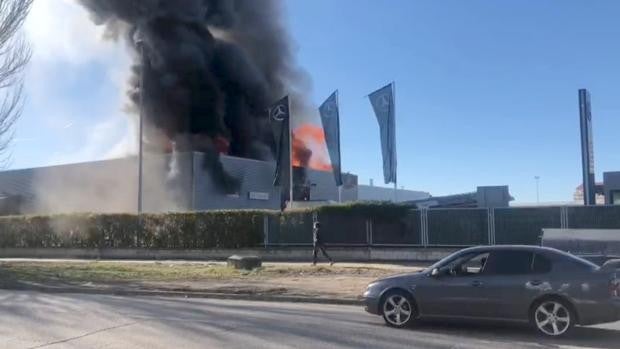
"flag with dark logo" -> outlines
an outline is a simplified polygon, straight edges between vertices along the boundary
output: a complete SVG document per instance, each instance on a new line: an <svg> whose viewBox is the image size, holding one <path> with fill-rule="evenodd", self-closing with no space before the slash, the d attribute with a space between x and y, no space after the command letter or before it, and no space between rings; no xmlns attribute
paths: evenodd
<svg viewBox="0 0 620 349"><path fill-rule="evenodd" d="M343 184L341 170L340 136L339 112L338 97L338 91L335 91L319 108L319 110L325 136L325 139L332 166L334 176L337 186L341 186Z"/></svg>
<svg viewBox="0 0 620 349"><path fill-rule="evenodd" d="M276 167L274 175L274 186L281 186L282 190L282 195L283 201L288 201L290 180L289 181L290 169L290 126L289 128L290 116L289 99L287 95L269 108L269 116L275 140L276 148Z"/></svg>
<svg viewBox="0 0 620 349"><path fill-rule="evenodd" d="M383 166L384 180L386 184L391 182L396 184L397 165L396 154L395 131L394 86L392 83L370 94L369 98L379 125L383 162Z"/></svg>

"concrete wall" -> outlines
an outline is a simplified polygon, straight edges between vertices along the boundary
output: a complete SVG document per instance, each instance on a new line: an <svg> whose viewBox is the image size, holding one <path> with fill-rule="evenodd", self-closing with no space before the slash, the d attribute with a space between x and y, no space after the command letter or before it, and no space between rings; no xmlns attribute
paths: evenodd
<svg viewBox="0 0 620 349"><path fill-rule="evenodd" d="M136 156L125 158L0 172L0 209L19 197L16 211L6 212L12 214L22 213L33 214L39 213L100 212L114 213L123 212L137 212L137 188L138 164ZM237 193L227 195L217 189L206 167L203 153L195 152L169 155L144 154L143 208L145 212L227 209L280 209L281 188L272 186L276 163L226 156L220 157L223 168L231 175L240 181L240 187ZM332 172L306 170L309 183L315 184L311 187L311 201L338 202L338 192ZM344 174L346 184L342 190L342 201L353 201L357 199L357 176Z"/></svg>
<svg viewBox="0 0 620 349"><path fill-rule="evenodd" d="M266 261L300 261L309 262L312 258L312 248L262 248L226 250L222 249L202 250L175 250L141 249L78 249L56 248L0 248L0 258L28 258L87 259L166 260L178 259L189 260L223 260L234 254L243 255L254 255L262 257ZM433 262L442 258L455 251L455 249L439 248L348 248L328 247L328 253L337 261L374 262L394 262L398 261L423 262Z"/></svg>
<svg viewBox="0 0 620 349"><path fill-rule="evenodd" d="M334 177L333 172L309 170L307 172L308 180L313 184L311 191L311 201L338 201L338 189ZM341 202L356 201L358 196L357 180L357 176L349 174L343 174L343 180L344 184L341 190Z"/></svg>
<svg viewBox="0 0 620 349"><path fill-rule="evenodd" d="M273 186L275 163L227 156L220 156L222 165L228 173L239 180L241 184L238 193L228 195L217 190L206 167L203 153L195 152L163 155L146 153L144 158L143 207L146 212L225 209L280 209L281 189ZM137 185L138 165L136 157L0 172L0 199L16 197L21 198L21 213L36 214L79 212L135 212L137 208ZM393 201L394 190L389 188L358 185L356 175L343 173L342 202L357 201ZM311 187L310 200L320 202L336 202L340 199L332 171L317 171L308 169L306 174ZM425 192L399 189L397 193L398 201L410 201L431 197Z"/></svg>
<svg viewBox="0 0 620 349"><path fill-rule="evenodd" d="M200 153L195 153L193 166L194 180L194 189L193 206L195 210L257 208L255 209L271 209L276 210L280 209L280 199L281 187L273 187L273 177L275 170L275 163L225 156L221 156L222 164L227 173L240 180L241 186L237 195L226 195L218 191L214 185L210 175L204 168L204 155ZM308 169L306 173L308 181L312 184L310 197L311 201L328 202L338 202L338 190L332 172L312 170ZM354 201L357 197L357 188L355 184L358 179L354 176L353 185L342 186L342 201Z"/></svg>
<svg viewBox="0 0 620 349"><path fill-rule="evenodd" d="M196 210L229 209L245 209L249 208L260 209L270 209L277 210L280 206L280 187L273 187L273 177L275 170L275 163L225 156L221 156L222 165L230 175L240 180L240 186L238 195L228 195L217 190L204 164L204 154L194 152L193 163L193 203L192 207Z"/></svg>
<svg viewBox="0 0 620 349"><path fill-rule="evenodd" d="M136 156L127 158L26 169L6 171L0 172L0 193L4 196L18 196L23 198L19 212L27 214L39 213L44 214L74 212L105 212L112 213L137 211L138 175L138 164ZM144 160L143 209L148 212L171 211L187 209L189 201L185 200L190 183L188 173L181 171L175 180L171 181L170 155L161 155L145 154ZM191 168L188 163L190 159L189 154L181 154L177 160L178 168Z"/></svg>
<svg viewBox="0 0 620 349"><path fill-rule="evenodd" d="M364 185L358 185L358 200L363 201L394 201L394 189L392 188ZM430 194L426 192L409 190L401 189L397 189L396 197L398 202L413 201L429 198Z"/></svg>

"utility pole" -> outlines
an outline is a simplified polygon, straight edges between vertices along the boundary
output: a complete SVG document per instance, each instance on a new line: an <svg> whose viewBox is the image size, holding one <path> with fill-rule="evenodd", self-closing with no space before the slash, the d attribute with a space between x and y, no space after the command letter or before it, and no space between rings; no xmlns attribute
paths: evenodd
<svg viewBox="0 0 620 349"><path fill-rule="evenodd" d="M143 120L144 114L143 110L144 100L144 86L145 54L144 43L142 35L140 31L137 31L135 38L135 44L139 46L140 50L140 57L142 69L140 74L139 103L139 132L138 139L139 143L138 158L138 195L137 212L139 216L143 211Z"/></svg>
<svg viewBox="0 0 620 349"><path fill-rule="evenodd" d="M138 190L137 197L138 195L137 210L137 229L135 239L135 246L140 248L140 241L142 233L143 194L143 140L144 96L144 81L146 65L144 42L142 34L139 29L134 36L135 44L139 46L141 63L142 69L140 73L139 104L139 132L138 139L139 143L138 156Z"/></svg>

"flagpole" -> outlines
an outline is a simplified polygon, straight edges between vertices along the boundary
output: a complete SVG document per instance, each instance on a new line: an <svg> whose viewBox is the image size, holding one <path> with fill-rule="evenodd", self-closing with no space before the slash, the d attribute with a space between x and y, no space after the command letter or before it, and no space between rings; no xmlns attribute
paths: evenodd
<svg viewBox="0 0 620 349"><path fill-rule="evenodd" d="M394 149L392 149L392 153L394 154L394 158L391 159L391 163L392 162L396 159L396 130L395 123L396 107L395 109L396 103L396 94L395 81L392 81L392 86L393 106L392 104L393 112L392 114L393 120L391 120L394 124L394 134L392 135L392 139L394 139ZM394 167L394 202L396 203L398 202L397 187L397 168L394 163L390 164Z"/></svg>
<svg viewBox="0 0 620 349"><path fill-rule="evenodd" d="M294 193L293 186L293 168L292 139L292 115L290 107L290 101L287 97L288 122L289 154L289 199L290 207L292 210L294 201L293 194Z"/></svg>
<svg viewBox="0 0 620 349"><path fill-rule="evenodd" d="M341 111L339 103L339 91L337 88L336 93L336 103L338 115L338 120L337 118L338 126L337 124L338 130L338 149L339 169L339 177L342 182L342 162L340 145L341 139L340 121ZM338 202L341 203L342 201L342 184L338 184ZM333 163L332 166L333 167ZM332 169L333 172L333 168Z"/></svg>

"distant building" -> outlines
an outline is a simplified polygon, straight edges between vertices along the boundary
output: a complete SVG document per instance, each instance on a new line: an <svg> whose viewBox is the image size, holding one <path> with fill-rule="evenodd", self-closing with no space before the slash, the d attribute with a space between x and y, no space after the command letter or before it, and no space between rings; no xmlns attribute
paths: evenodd
<svg viewBox="0 0 620 349"><path fill-rule="evenodd" d="M359 201L376 201L405 202L429 198L431 196L428 192L409 190L403 188L397 189L385 187L381 187L372 185L358 185L357 192Z"/></svg>
<svg viewBox="0 0 620 349"><path fill-rule="evenodd" d="M605 203L609 205L620 205L620 170L615 172L606 172L603 174L604 180L603 186L605 197Z"/></svg>
<svg viewBox="0 0 620 349"><path fill-rule="evenodd" d="M11 170L0 172L0 215L19 214L47 214L77 212L120 213L137 211L137 157L124 158L35 168ZM226 173L238 180L238 188L232 193L226 193L215 183L206 167L205 153L189 152L171 155L145 153L144 160L143 195L143 212L198 211L225 209L261 209L280 210L283 205L281 188L272 186L276 163L220 155L221 165ZM396 201L422 208L439 207L506 207L512 199L507 186L491 187L478 187L475 192L433 198L428 192L380 187L372 185L359 185L357 174L343 173L343 186L338 190L332 172L294 168L295 178L306 178L294 184L294 208L308 207L341 202L370 201Z"/></svg>
<svg viewBox="0 0 620 349"><path fill-rule="evenodd" d="M605 205L605 199L604 184L598 181L595 185L595 199L596 205ZM574 203L579 205L583 205L584 201L584 196L583 183L577 186L573 195L573 199Z"/></svg>
<svg viewBox="0 0 620 349"><path fill-rule="evenodd" d="M500 208L509 207L510 202L515 199L510 195L508 186L479 186L475 192L451 195L426 198L409 202L419 208Z"/></svg>

